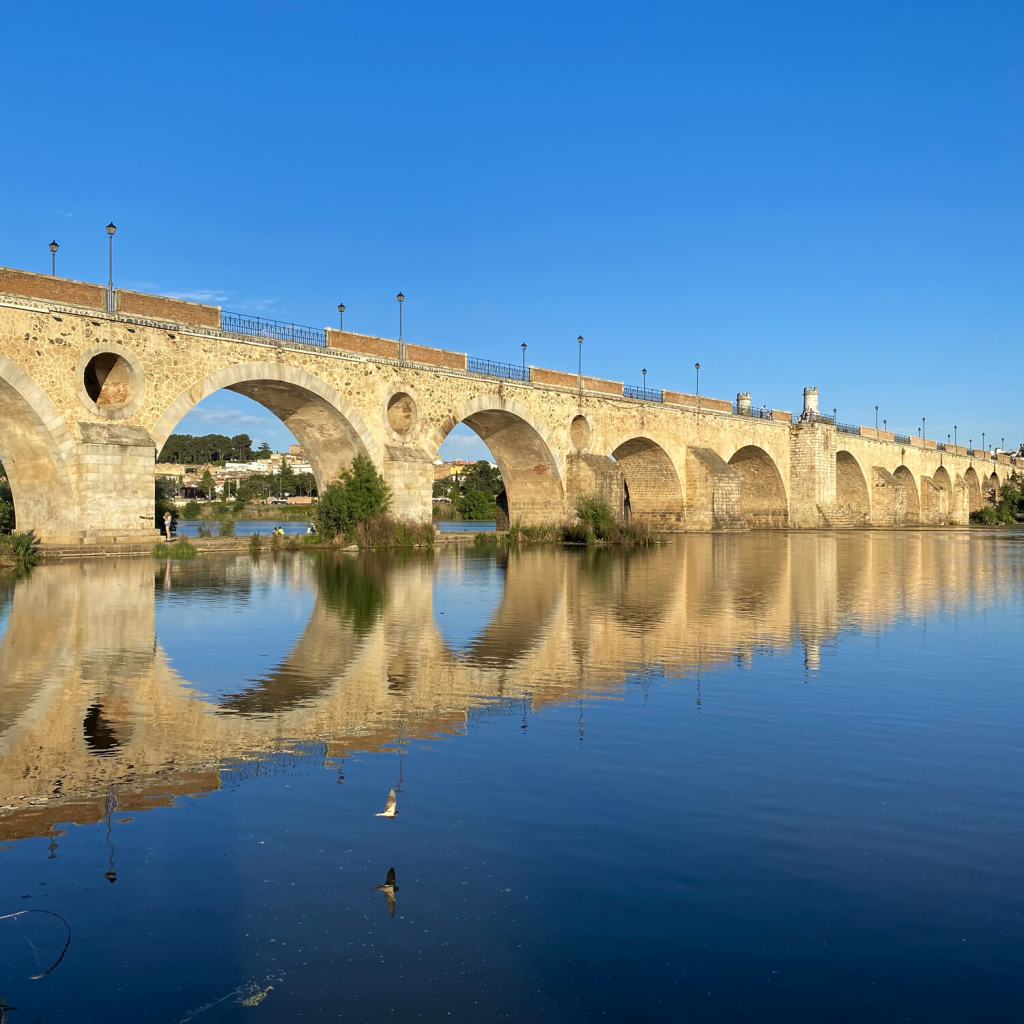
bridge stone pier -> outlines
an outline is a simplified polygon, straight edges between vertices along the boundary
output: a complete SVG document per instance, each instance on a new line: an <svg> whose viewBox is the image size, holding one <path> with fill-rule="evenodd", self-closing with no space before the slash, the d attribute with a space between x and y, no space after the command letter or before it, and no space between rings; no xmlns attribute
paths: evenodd
<svg viewBox="0 0 1024 1024"><path fill-rule="evenodd" d="M817 390L805 389L803 413L751 411L747 392L730 401L676 392L633 389L617 382L533 367L526 369L472 359L461 353L328 329L314 330L225 314L217 307L121 290L0 267L0 454L13 490L19 530L33 530L43 542L91 544L153 537L153 481L156 454L190 408L220 388L247 395L277 415L304 446L320 488L331 482L361 452L378 466L394 492L393 512L409 519L430 520L434 459L443 440L458 423L466 423L487 443L503 476L510 520L528 525L566 519L580 495L602 494L617 511L667 531L881 527L961 524L1005 483L1017 467L1012 458L861 427L845 427L817 414Z"/></svg>

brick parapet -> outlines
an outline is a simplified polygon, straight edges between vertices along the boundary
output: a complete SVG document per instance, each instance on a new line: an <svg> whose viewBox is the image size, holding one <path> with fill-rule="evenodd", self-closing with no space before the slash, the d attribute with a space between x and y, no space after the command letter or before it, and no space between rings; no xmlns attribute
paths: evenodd
<svg viewBox="0 0 1024 1024"><path fill-rule="evenodd" d="M115 293L117 310L130 314L157 319L204 326L219 330L221 326L221 307L145 293L117 289Z"/></svg>

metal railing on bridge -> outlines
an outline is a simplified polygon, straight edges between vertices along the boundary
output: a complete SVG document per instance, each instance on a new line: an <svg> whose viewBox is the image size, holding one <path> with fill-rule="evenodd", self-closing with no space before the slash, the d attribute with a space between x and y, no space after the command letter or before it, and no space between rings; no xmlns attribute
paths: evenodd
<svg viewBox="0 0 1024 1024"><path fill-rule="evenodd" d="M623 397L637 399L642 401L663 402L663 391L659 389L652 389L641 386L623 385Z"/></svg>
<svg viewBox="0 0 1024 1024"><path fill-rule="evenodd" d="M768 420L773 420L772 410L766 407L757 408L753 407L740 407L737 402L733 402L733 415ZM794 414L793 419L794 423L799 421L799 417Z"/></svg>
<svg viewBox="0 0 1024 1024"><path fill-rule="evenodd" d="M861 427L857 425L853 425L837 422L835 424L837 431L848 434L855 435L861 435Z"/></svg>
<svg viewBox="0 0 1024 1024"><path fill-rule="evenodd" d="M909 445L911 442L910 437L907 435L893 434L894 442L906 445Z"/></svg>
<svg viewBox="0 0 1024 1024"><path fill-rule="evenodd" d="M504 379L528 382L530 378L529 368L514 364L505 363L471 357L467 357L467 372Z"/></svg>
<svg viewBox="0 0 1024 1024"><path fill-rule="evenodd" d="M324 347L326 346L325 330L260 317L228 312L221 312L221 328L225 331L259 338Z"/></svg>

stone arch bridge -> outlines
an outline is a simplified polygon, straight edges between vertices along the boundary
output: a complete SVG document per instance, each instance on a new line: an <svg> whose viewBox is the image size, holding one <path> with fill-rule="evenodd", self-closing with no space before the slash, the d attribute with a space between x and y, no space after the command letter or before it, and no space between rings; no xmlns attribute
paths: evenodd
<svg viewBox="0 0 1024 1024"><path fill-rule="evenodd" d="M321 488L362 452L374 461L393 489L395 514L418 520L430 520L434 457L453 426L465 422L487 443L503 476L510 519L529 524L563 520L581 494L599 493L617 510L667 531L876 527L961 523L1005 482L1016 467L1011 458L874 430L838 426L816 413L817 389L806 389L803 417L776 410L751 414L748 395L733 402L669 391L641 391L587 376L469 360L464 354L327 329L314 331L221 314L215 307L57 278L0 268L0 454L11 484L19 527L55 544L127 541L153 535L153 480L156 454L187 412L214 391L226 388L254 399L278 416L301 442Z"/></svg>

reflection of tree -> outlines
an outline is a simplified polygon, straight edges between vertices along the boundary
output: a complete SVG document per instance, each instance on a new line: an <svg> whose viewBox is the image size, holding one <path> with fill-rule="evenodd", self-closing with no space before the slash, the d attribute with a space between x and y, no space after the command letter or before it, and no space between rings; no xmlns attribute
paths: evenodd
<svg viewBox="0 0 1024 1024"><path fill-rule="evenodd" d="M387 602L386 582L389 558L370 555L351 556L323 554L317 558L317 581L319 599L329 608L350 622L356 636L365 636L375 625Z"/></svg>

